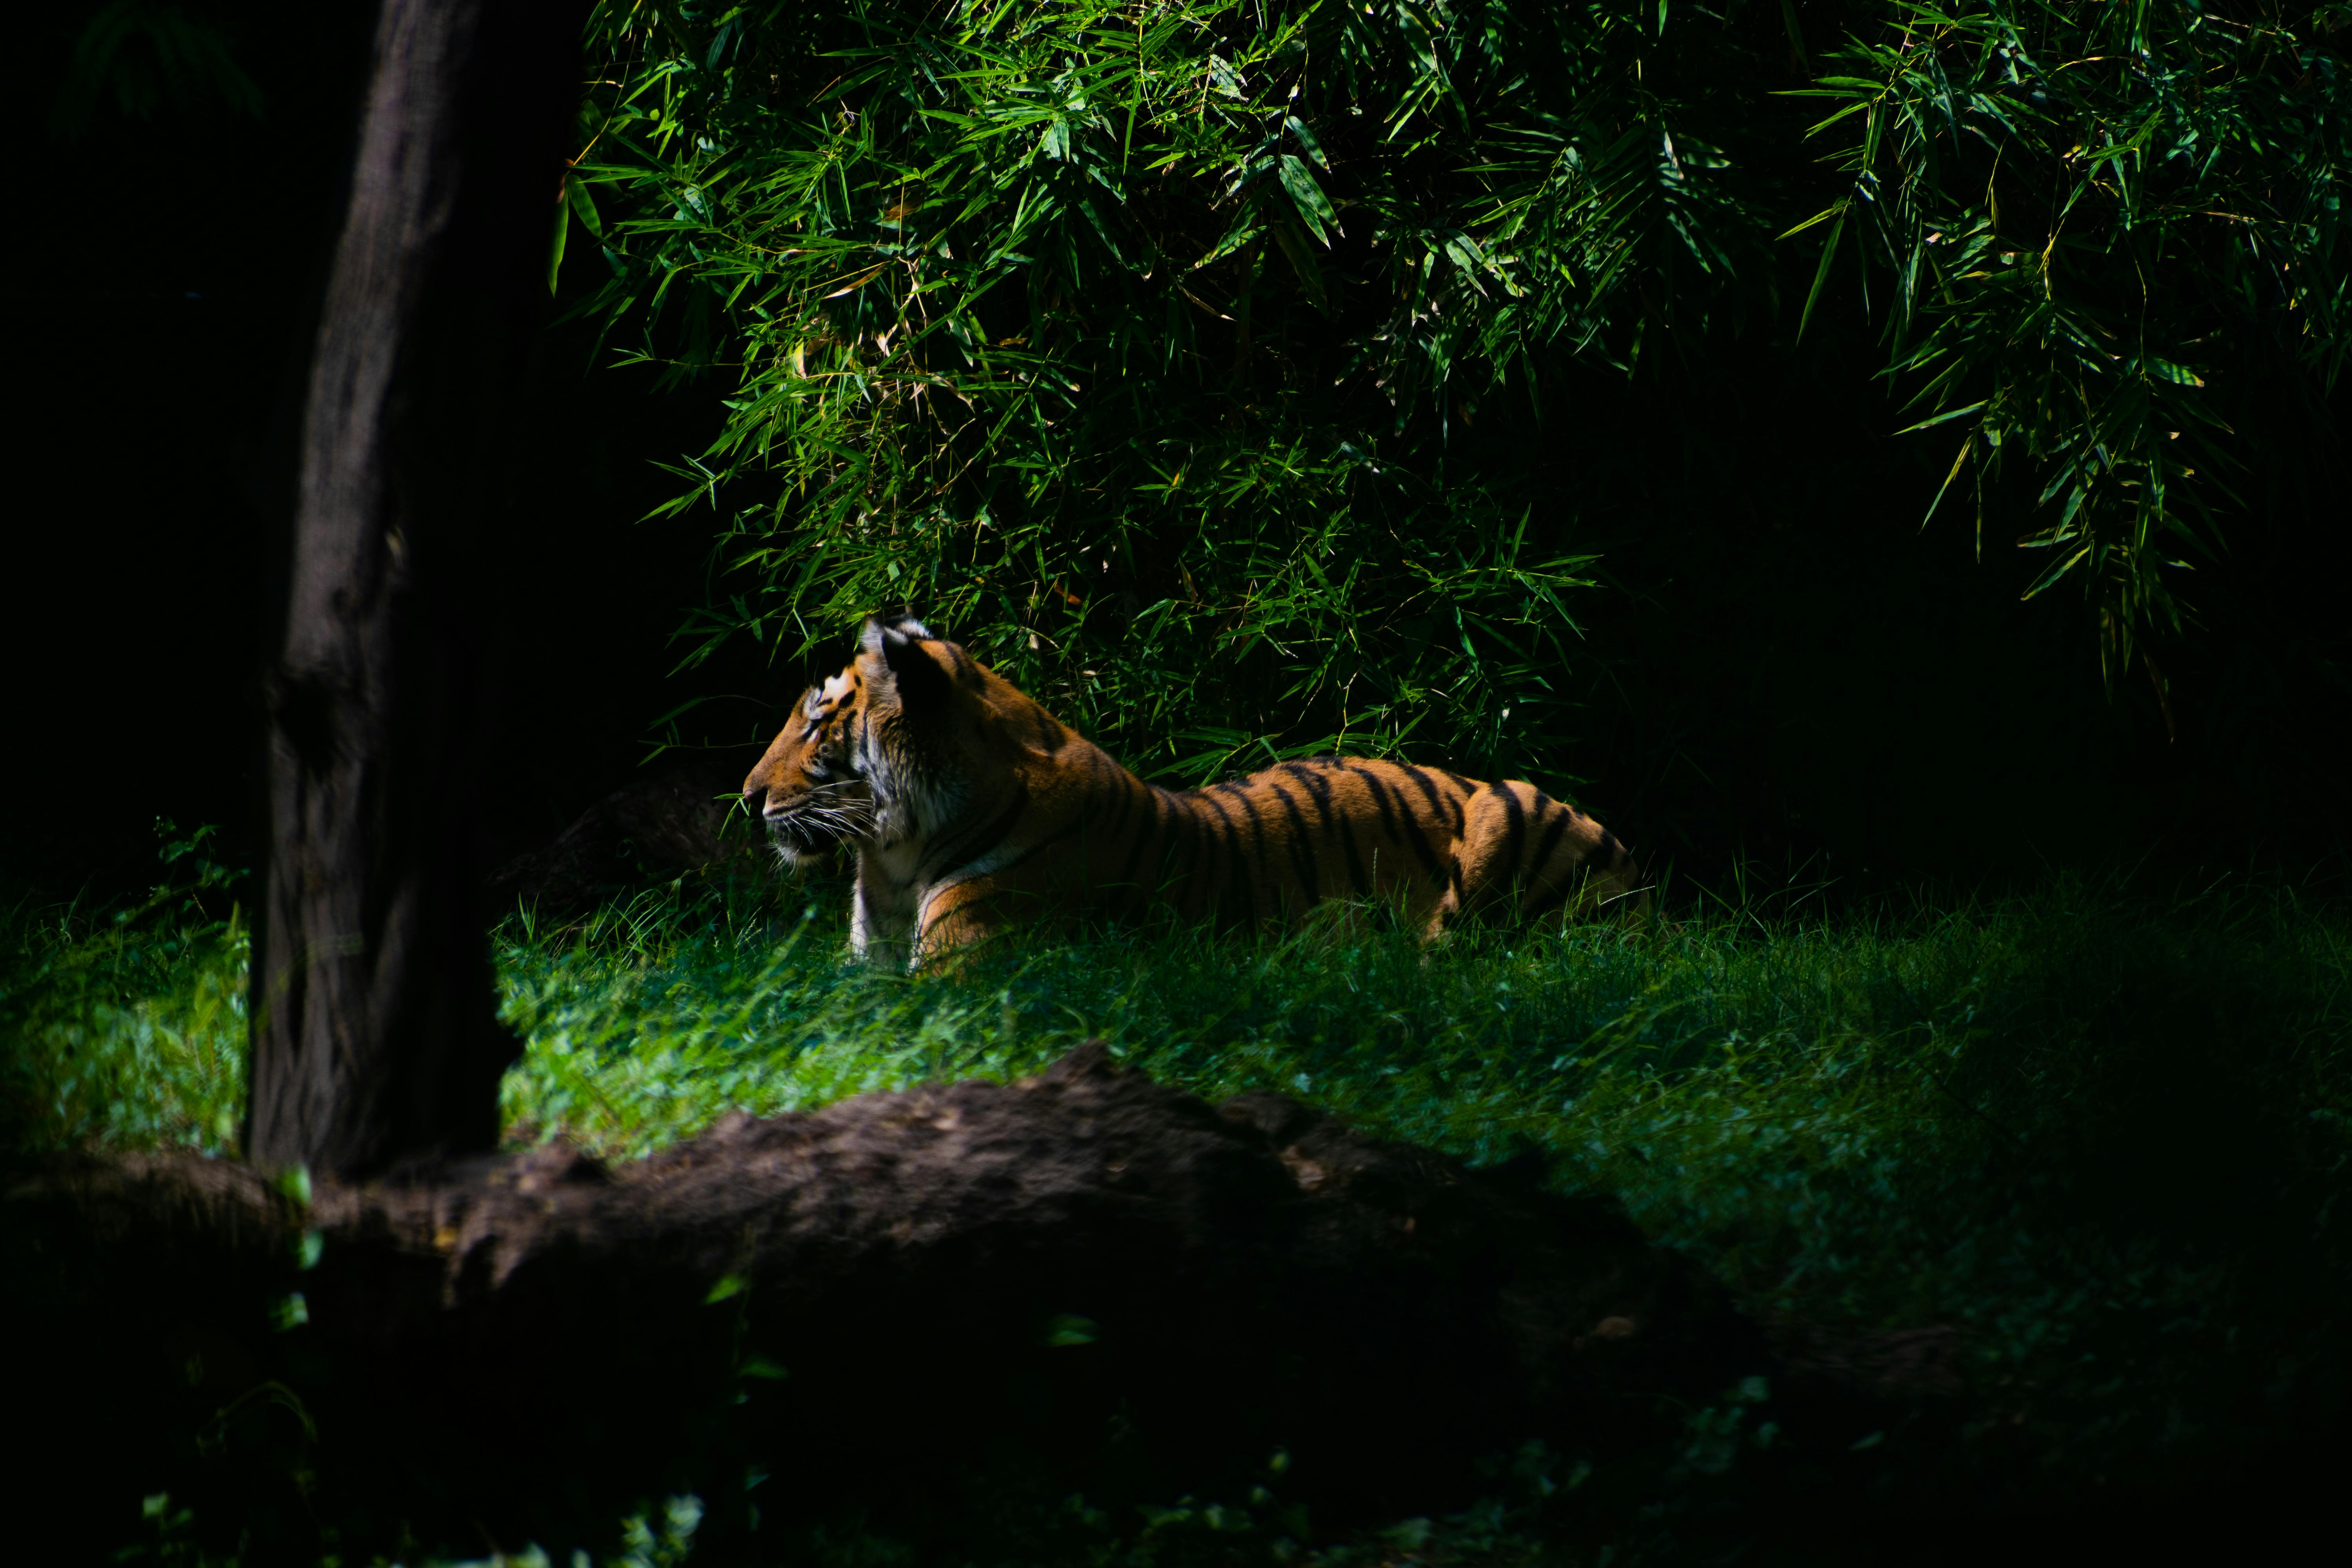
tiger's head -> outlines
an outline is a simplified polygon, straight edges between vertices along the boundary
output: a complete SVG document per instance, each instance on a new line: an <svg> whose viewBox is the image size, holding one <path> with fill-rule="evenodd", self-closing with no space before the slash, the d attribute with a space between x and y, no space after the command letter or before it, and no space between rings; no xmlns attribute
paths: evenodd
<svg viewBox="0 0 2352 1568"><path fill-rule="evenodd" d="M1015 689L909 615L887 615L866 621L856 658L841 672L807 689L743 786L746 807L758 814L783 860L795 865L820 858L844 841L886 847L935 831L1010 768L1009 749L1060 735L1059 724Z"/></svg>

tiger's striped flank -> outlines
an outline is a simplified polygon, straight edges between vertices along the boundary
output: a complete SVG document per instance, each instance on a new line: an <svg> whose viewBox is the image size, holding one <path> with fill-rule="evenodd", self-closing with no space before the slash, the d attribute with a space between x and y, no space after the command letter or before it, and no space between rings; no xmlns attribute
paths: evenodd
<svg viewBox="0 0 2352 1568"><path fill-rule="evenodd" d="M1181 792L1145 783L952 642L905 616L868 619L853 664L806 693L743 787L782 858L797 863L846 842L857 854L852 945L876 961L918 963L1021 924L1074 917L1128 919L1163 906L1181 918L1244 927L1285 923L1328 899L1376 902L1398 909L1430 939L1464 921L1516 923L1640 909L1645 898L1631 852L1600 824L1527 782L1486 783L1387 760L1328 757L1283 763L1236 781Z"/></svg>

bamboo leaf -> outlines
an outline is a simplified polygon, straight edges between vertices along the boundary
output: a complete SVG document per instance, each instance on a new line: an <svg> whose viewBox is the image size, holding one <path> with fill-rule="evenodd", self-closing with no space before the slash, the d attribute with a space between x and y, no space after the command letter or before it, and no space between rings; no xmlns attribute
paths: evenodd
<svg viewBox="0 0 2352 1568"><path fill-rule="evenodd" d="M1338 232L1339 227L1336 213L1307 168L1296 155L1281 154L1277 166L1280 182L1290 197L1293 206L1318 243L1328 247L1330 232Z"/></svg>

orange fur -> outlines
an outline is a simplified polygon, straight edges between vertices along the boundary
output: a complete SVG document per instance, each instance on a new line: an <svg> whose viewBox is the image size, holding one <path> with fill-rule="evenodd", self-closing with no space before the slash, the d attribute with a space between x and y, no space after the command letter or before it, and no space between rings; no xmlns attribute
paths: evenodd
<svg viewBox="0 0 2352 1568"><path fill-rule="evenodd" d="M1492 784L1388 761L1331 757L1280 764L1235 782L1180 793L1144 783L998 675L909 617L868 620L856 660L839 676L809 691L743 786L787 860L802 860L846 841L858 852L852 944L868 956L919 963L1039 919L1078 914L1123 918L1162 904L1184 918L1254 926L1294 919L1321 900L1348 898L1395 906L1429 938L1465 920L1525 921L1641 904L1643 894L1630 851L1596 822L1523 781Z"/></svg>

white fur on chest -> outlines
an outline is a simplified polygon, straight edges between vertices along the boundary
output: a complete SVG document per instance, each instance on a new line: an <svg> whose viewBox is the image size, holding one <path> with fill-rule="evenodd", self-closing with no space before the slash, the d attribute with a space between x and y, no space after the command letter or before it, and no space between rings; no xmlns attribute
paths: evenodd
<svg viewBox="0 0 2352 1568"><path fill-rule="evenodd" d="M860 845L857 851L857 869L850 933L853 951L859 958L903 965L911 962L916 922L922 904L922 891L915 879L920 858L920 840L904 840L887 846Z"/></svg>
<svg viewBox="0 0 2352 1568"><path fill-rule="evenodd" d="M958 818L966 800L961 789L922 790L908 787L874 747L865 758L863 769L876 801L874 837L856 842L857 873L851 931L851 949L862 960L911 967L919 947L923 918L929 899L943 887L968 879L973 868L925 884L920 876L929 849Z"/></svg>

